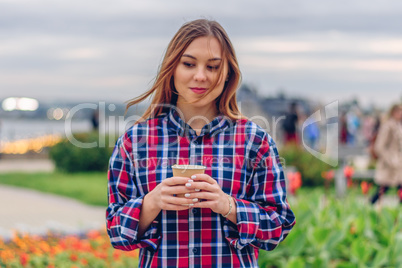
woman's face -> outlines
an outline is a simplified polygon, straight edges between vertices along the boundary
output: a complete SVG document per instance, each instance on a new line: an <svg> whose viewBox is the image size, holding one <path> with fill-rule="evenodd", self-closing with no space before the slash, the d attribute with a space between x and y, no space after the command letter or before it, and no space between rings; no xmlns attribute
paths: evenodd
<svg viewBox="0 0 402 268"><path fill-rule="evenodd" d="M177 106L180 108L190 107L186 105L199 108L206 108L210 107L215 109L215 100L219 97L223 90L228 71L227 59L222 58L222 49L217 39L213 37L199 37L192 41L183 54L174 72L174 84L178 94ZM206 97L200 100L200 99L208 90L213 90ZM212 89L210 88L217 78L218 80L216 87ZM223 68L222 75L218 78L220 68Z"/></svg>
<svg viewBox="0 0 402 268"><path fill-rule="evenodd" d="M393 115L393 118L398 121L402 120L402 107L397 107L399 108L396 108L392 115Z"/></svg>

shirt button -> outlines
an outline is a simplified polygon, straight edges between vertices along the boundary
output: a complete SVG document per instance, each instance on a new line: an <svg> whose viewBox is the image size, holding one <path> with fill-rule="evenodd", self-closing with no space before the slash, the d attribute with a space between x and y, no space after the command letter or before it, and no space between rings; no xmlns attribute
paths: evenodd
<svg viewBox="0 0 402 268"><path fill-rule="evenodd" d="M195 214L199 211L196 209L192 209L192 213Z"/></svg>
<svg viewBox="0 0 402 268"><path fill-rule="evenodd" d="M198 141L196 139L193 143L196 145L198 145Z"/></svg>
<svg viewBox="0 0 402 268"><path fill-rule="evenodd" d="M194 248L192 249L193 253L197 253L198 252L197 248Z"/></svg>

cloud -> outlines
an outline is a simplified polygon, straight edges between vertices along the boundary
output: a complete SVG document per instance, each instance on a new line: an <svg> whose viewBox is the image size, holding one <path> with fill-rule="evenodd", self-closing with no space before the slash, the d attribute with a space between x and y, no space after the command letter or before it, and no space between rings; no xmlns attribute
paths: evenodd
<svg viewBox="0 0 402 268"><path fill-rule="evenodd" d="M95 48L79 48L75 49L71 49L65 50L60 53L60 58L63 59L68 60L97 59L102 58L104 53L102 50Z"/></svg>
<svg viewBox="0 0 402 268"><path fill-rule="evenodd" d="M400 89L401 78L402 38L400 34L400 19L402 15L402 0L345 1L295 0L284 1L262 0L240 1L217 1L207 0L200 2L172 0L133 1L129 0L114 1L98 0L79 1L19 0L0 0L0 99L13 94L24 95L36 95L45 98L72 98L91 97L128 99L149 88L170 38L185 21L202 17L216 19L224 26L233 41L245 78L260 84L262 90L282 86L318 92L324 88L335 91L324 95L351 94L335 89L335 85L359 92L356 88L369 88L374 91L384 86L395 91ZM373 94L361 94L367 97Z"/></svg>
<svg viewBox="0 0 402 268"><path fill-rule="evenodd" d="M381 56L387 56L391 55L398 56L402 56L402 37L396 36L383 36L364 34L352 34L333 31L323 32L304 34L297 34L276 36L242 37L236 37L236 46L238 51L253 54L300 54L304 53L323 54L338 54L342 53L350 55Z"/></svg>
<svg viewBox="0 0 402 268"><path fill-rule="evenodd" d="M258 56L247 56L240 58L244 68L250 68L256 71L265 72L270 70L295 71L315 70L321 73L328 71L371 71L378 74L378 72L391 72L397 74L402 72L402 60L382 60L378 59L374 60L362 60L347 58L326 58L298 57L282 57L278 58ZM396 81L402 81L402 77L398 75L394 77Z"/></svg>

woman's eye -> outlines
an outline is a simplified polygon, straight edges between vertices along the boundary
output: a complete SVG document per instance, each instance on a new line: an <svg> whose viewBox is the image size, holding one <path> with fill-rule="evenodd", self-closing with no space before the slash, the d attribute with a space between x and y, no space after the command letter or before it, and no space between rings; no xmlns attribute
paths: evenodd
<svg viewBox="0 0 402 268"><path fill-rule="evenodd" d="M182 63L187 67L193 67L194 65L194 64L186 62Z"/></svg>
<svg viewBox="0 0 402 268"><path fill-rule="evenodd" d="M208 66L207 65L208 69L213 70L218 70L220 66L221 65L217 65L213 66Z"/></svg>

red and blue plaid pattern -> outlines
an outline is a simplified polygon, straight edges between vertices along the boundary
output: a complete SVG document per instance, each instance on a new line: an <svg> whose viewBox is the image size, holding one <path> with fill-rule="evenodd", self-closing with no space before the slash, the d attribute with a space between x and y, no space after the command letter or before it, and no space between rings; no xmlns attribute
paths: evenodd
<svg viewBox="0 0 402 268"><path fill-rule="evenodd" d="M272 250L285 238L295 224L295 217L286 200L285 179L275 144L271 137L259 126L248 120L233 121L223 116L218 117L204 127L198 137L193 129L184 123L175 109L171 109L168 113L135 125L119 138L111 157L108 175L108 189L107 228L113 247L123 250L132 250L140 248L140 267L257 267L258 249ZM224 192L234 197L237 208L237 225L208 209L194 208L182 211L161 211L141 238L137 236L139 218L143 197L163 180L172 176L171 166L176 163L185 164L204 164L207 168L205 172L217 181Z"/></svg>

